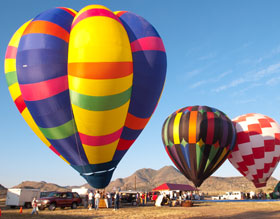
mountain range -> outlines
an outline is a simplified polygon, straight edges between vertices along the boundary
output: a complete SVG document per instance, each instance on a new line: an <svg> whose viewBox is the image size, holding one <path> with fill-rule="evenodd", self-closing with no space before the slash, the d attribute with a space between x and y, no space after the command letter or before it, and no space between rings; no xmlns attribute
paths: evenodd
<svg viewBox="0 0 280 219"><path fill-rule="evenodd" d="M172 166L164 166L162 169L156 170L148 168L140 169L131 175L125 178L119 178L111 182L106 188L107 191L112 191L116 189L127 190L150 191L154 188L164 183L169 183L188 184L193 186L192 182L187 179L176 169ZM199 189L200 190L206 193L213 194L222 194L227 191L244 191L248 192L257 190L254 186L252 182L248 181L245 177L217 177L211 176L206 180ZM85 184L80 186L60 186L56 184L44 182L25 181L17 185L12 188L36 188L42 191L69 191L73 188L84 187L91 189L93 188L89 184ZM278 182L275 178L271 177L268 181L266 187L260 188L266 192L271 192L274 188ZM7 189L0 184L0 198L5 195Z"/></svg>

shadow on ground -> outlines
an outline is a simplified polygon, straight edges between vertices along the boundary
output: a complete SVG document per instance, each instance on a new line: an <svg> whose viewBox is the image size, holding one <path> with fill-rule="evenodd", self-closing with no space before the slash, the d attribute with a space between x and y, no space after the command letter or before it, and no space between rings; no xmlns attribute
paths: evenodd
<svg viewBox="0 0 280 219"><path fill-rule="evenodd" d="M223 219L239 219L243 218L250 219L265 219L276 218L280 218L280 210L274 211L269 212L269 213L265 211L259 211L255 210L257 211L250 211L237 214L228 216L215 216L211 217L207 216L193 217L186 217L189 219L201 219L205 218L210 219L218 219L216 218Z"/></svg>

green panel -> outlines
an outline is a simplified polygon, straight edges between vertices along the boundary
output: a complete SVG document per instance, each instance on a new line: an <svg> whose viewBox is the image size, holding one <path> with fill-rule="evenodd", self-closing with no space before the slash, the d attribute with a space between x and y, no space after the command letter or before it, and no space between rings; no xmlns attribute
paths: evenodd
<svg viewBox="0 0 280 219"><path fill-rule="evenodd" d="M131 96L132 87L129 88L129 89L121 93L113 95L107 96L91 96L80 94L74 91L70 90L70 93L71 103L79 107L87 110L96 111L100 111L111 110L119 107L126 103L130 98Z"/></svg>
<svg viewBox="0 0 280 219"><path fill-rule="evenodd" d="M77 132L76 126L74 122L74 120L71 120L66 123L60 126L52 128L43 128L39 127L42 132L46 138L54 140L63 139L71 136Z"/></svg>
<svg viewBox="0 0 280 219"><path fill-rule="evenodd" d="M219 147L217 147L217 148L212 145L211 148L209 156L206 164L205 167L204 172L206 170L209 165L212 161L219 149Z"/></svg>
<svg viewBox="0 0 280 219"><path fill-rule="evenodd" d="M169 122L171 118L171 116L169 117L168 118L164 126L164 130L163 135L165 136L163 136L165 144L166 145L168 145L168 128Z"/></svg>
<svg viewBox="0 0 280 219"><path fill-rule="evenodd" d="M17 82L18 82L17 75L16 71L12 71L14 72L9 72L5 74L6 79L8 86L8 87L13 84Z"/></svg>
<svg viewBox="0 0 280 219"><path fill-rule="evenodd" d="M196 144L196 157L197 165L197 169L199 169L200 164L204 149L205 148L204 145L201 147L200 148L199 144Z"/></svg>

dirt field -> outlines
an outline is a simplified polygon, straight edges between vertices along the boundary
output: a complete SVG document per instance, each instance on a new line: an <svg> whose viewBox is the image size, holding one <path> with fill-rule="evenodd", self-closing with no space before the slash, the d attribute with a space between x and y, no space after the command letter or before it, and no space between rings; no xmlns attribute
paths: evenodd
<svg viewBox="0 0 280 219"><path fill-rule="evenodd" d="M259 219L280 218L280 202L248 202L220 203L210 203L205 202L195 204L194 207L153 207L155 206L133 207L127 206L115 211L112 209L100 209L97 211L91 211L81 208L73 210L68 208L63 210L59 209L52 212L48 210L40 211L39 216L35 215L31 215L31 209L24 209L22 214L19 213L19 209L8 209L0 204L2 215L0 219L15 219L19 218L26 219L33 218L48 219L52 218L61 219L84 219L103 218L105 219L128 218L186 218L190 219L203 218L239 218L254 219L261 218Z"/></svg>

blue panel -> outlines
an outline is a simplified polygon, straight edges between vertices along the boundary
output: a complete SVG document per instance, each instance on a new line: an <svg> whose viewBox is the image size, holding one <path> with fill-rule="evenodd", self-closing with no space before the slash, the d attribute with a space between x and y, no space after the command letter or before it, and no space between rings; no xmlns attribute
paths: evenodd
<svg viewBox="0 0 280 219"><path fill-rule="evenodd" d="M188 143L185 147L182 145L180 145L181 149L183 153L184 157L189 169L191 168L190 164L189 151L189 145Z"/></svg>
<svg viewBox="0 0 280 219"><path fill-rule="evenodd" d="M114 156L112 160L115 161L120 161L124 155L125 155L128 150L116 150Z"/></svg>
<svg viewBox="0 0 280 219"><path fill-rule="evenodd" d="M121 135L121 138L127 140L134 140L139 136L143 129L139 130L136 130L128 128L129 127L124 126L123 131Z"/></svg>
<svg viewBox="0 0 280 219"><path fill-rule="evenodd" d="M138 39L149 36L153 36L160 37L154 27L143 18L137 15L130 12L126 12L128 13L124 13L120 18L128 34L130 41L131 42L132 42Z"/></svg>
<svg viewBox="0 0 280 219"><path fill-rule="evenodd" d="M166 73L166 53L159 51L139 51L139 52L133 52L134 68L133 84L132 91L131 100L129 108L129 113L141 118L149 118L152 114L156 106L162 90L164 84Z"/></svg>
<svg viewBox="0 0 280 219"><path fill-rule="evenodd" d="M18 53L17 58L17 66L18 80L19 84L27 84L40 82L51 79L56 78L67 75L67 57L63 57L61 53L50 50L29 50Z"/></svg>
<svg viewBox="0 0 280 219"><path fill-rule="evenodd" d="M38 126L45 128L49 128L56 127L63 124L68 121L73 119L73 117L71 111L71 107L69 95L69 90L60 93L52 97L45 99L37 101L25 101L26 105L35 121Z"/></svg>
<svg viewBox="0 0 280 219"><path fill-rule="evenodd" d="M78 133L75 134L67 138L63 139L56 140L48 139L49 141L54 147L70 164L82 166L88 164L88 160L87 159L83 148L79 138Z"/></svg>
<svg viewBox="0 0 280 219"><path fill-rule="evenodd" d="M37 33L33 33L22 36L18 49L18 53L24 50L42 49L46 49L55 50L54 52L63 52L64 56L66 55L67 58L68 54L68 43L62 39L52 35Z"/></svg>
<svg viewBox="0 0 280 219"><path fill-rule="evenodd" d="M47 11L43 12L34 18L33 21L38 20L48 21L56 24L60 26L69 32L70 32L71 28L72 22L74 18L71 14L64 10L59 8L52 8L54 9L45 10Z"/></svg>

